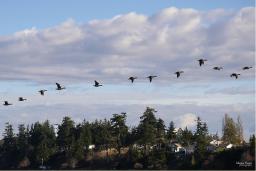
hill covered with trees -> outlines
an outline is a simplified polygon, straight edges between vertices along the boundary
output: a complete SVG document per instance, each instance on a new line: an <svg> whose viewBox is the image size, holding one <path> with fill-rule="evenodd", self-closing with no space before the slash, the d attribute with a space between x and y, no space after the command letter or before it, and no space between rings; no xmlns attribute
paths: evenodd
<svg viewBox="0 0 256 171"><path fill-rule="evenodd" d="M183 129L175 127L175 123L171 121L167 127L162 119L155 116L155 109L148 107L140 118L139 126L129 128L126 124L126 114L113 114L112 118L90 122L85 120L81 123L76 124L70 117L64 117L60 125L53 125L48 121L41 123L37 122L31 125L19 125L17 134L14 133L12 124L7 123L4 131L3 138L0 142L0 169L251 169L255 168L255 135L250 136L250 142L246 143L243 139L243 129L240 116L236 122L226 114L223 120L223 133L222 137L208 133L208 125L198 117L196 123L196 130L192 131L187 128Z"/></svg>

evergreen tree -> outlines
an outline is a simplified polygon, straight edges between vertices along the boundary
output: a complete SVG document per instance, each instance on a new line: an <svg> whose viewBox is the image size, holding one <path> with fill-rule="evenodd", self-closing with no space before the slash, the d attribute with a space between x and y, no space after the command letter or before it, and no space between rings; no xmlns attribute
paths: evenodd
<svg viewBox="0 0 256 171"><path fill-rule="evenodd" d="M103 149L107 150L107 156L108 154L108 150L114 143L114 141L112 135L112 131L111 133L112 127L110 121L109 121L105 119L103 121L101 120L99 121L97 120L91 125L92 129L92 136L93 142L97 147L98 145L99 149Z"/></svg>
<svg viewBox="0 0 256 171"><path fill-rule="evenodd" d="M111 124L113 132L113 137L115 137L115 142L116 142L119 153L120 156L121 151L121 147L125 145L126 143L126 139L128 132L128 128L125 123L126 121L126 114L124 113L119 115L117 114L113 114L113 117L111 119Z"/></svg>
<svg viewBox="0 0 256 171"><path fill-rule="evenodd" d="M174 123L172 120L169 125L169 127L167 131L167 139L170 141L176 139L176 136Z"/></svg>
<svg viewBox="0 0 256 171"><path fill-rule="evenodd" d="M27 128L25 128L24 124L22 124L18 126L18 129L19 131L17 135L17 150L18 160L20 161L28 157L29 151L29 129Z"/></svg>
<svg viewBox="0 0 256 171"><path fill-rule="evenodd" d="M238 134L238 130L237 125L233 120L232 118L227 115L229 114L225 114L225 116L223 122L223 135L222 139L225 143L230 144L228 143L235 144L239 144Z"/></svg>
<svg viewBox="0 0 256 171"><path fill-rule="evenodd" d="M196 147L195 152L195 156L198 162L199 161L200 161L204 159L206 155L206 148L209 142L208 141L208 131L207 124L203 122L202 122L200 117L198 117L197 120L197 124L196 131L194 136L195 136Z"/></svg>
<svg viewBox="0 0 256 171"><path fill-rule="evenodd" d="M182 138L183 134L183 130L180 128L179 128L176 133L176 141L181 144L183 143L183 138L182 140L183 136Z"/></svg>
<svg viewBox="0 0 256 171"><path fill-rule="evenodd" d="M80 128L79 129L80 134L80 138L83 143L83 144L86 148L87 149L88 149L90 144L92 144L92 140L91 127L90 123L85 121L86 120L84 120Z"/></svg>
<svg viewBox="0 0 256 171"><path fill-rule="evenodd" d="M147 107L146 111L143 114L140 118L140 123L138 126L138 130L139 138L138 143L144 145L144 150L145 154L148 154L148 150L149 146L155 144L156 142L156 134L157 130L156 127L157 121L154 114L155 112L156 111L152 108Z"/></svg>
<svg viewBox="0 0 256 171"><path fill-rule="evenodd" d="M69 161L71 161L71 167L75 167L77 161L83 159L84 155L84 147L88 146L89 144L86 145L86 143L90 143L88 142L88 138L86 133L89 133L84 131L86 131L83 125L79 124L75 127L77 128L72 129L71 134L72 140L70 146L70 150L67 151L68 157L69 157Z"/></svg>
<svg viewBox="0 0 256 171"><path fill-rule="evenodd" d="M17 160L16 153L17 152L16 145L16 138L15 138L12 125L7 122L5 128L5 130L3 134L3 142L2 149L3 161L1 165L2 168L14 168L16 165Z"/></svg>
<svg viewBox="0 0 256 171"><path fill-rule="evenodd" d="M70 119L72 118L66 117L64 117L62 121L62 124L58 126L57 139L57 143L61 151L64 151L68 153L70 152L72 143L73 143L74 137L73 139L74 133L73 135L75 127L74 126L74 121Z"/></svg>
<svg viewBox="0 0 256 171"><path fill-rule="evenodd" d="M237 134L237 138L238 142L236 143L240 144L244 142L243 133L243 129L242 122L240 116L238 116L237 121L236 127L237 131L236 130Z"/></svg>
<svg viewBox="0 0 256 171"><path fill-rule="evenodd" d="M56 139L54 129L55 128L51 125L50 124L48 120L41 124L38 122L31 126L31 129L29 133L30 135L29 141L33 148L32 158L37 165L42 163L42 162L46 163L50 157L51 156L56 152Z"/></svg>
<svg viewBox="0 0 256 171"><path fill-rule="evenodd" d="M160 147L162 146L160 145L165 143L166 132L165 131L165 125L163 120L159 118L157 121L156 126L156 130L157 128L156 132L157 133L156 135L156 139L157 143Z"/></svg>
<svg viewBox="0 0 256 171"><path fill-rule="evenodd" d="M129 132L128 130L127 139L126 141L128 145L132 145L136 143L139 139L139 136L137 127L132 127L130 130Z"/></svg>
<svg viewBox="0 0 256 171"><path fill-rule="evenodd" d="M68 117L64 117L62 121L61 125L59 125L57 134L58 134L57 138L57 142L60 150L64 152L65 154L66 159L70 168L75 168L76 165L79 159L81 159L83 155L83 144L81 138L80 140L79 126L76 128L75 127L74 121L70 118Z"/></svg>
<svg viewBox="0 0 256 171"><path fill-rule="evenodd" d="M251 135L249 140L250 146L250 154L255 157L255 142L256 144L255 140L255 136L253 133L252 137Z"/></svg>
<svg viewBox="0 0 256 171"><path fill-rule="evenodd" d="M193 134L189 129L188 131L187 126L182 132L181 140L181 144L184 146L187 146L192 144L193 138Z"/></svg>

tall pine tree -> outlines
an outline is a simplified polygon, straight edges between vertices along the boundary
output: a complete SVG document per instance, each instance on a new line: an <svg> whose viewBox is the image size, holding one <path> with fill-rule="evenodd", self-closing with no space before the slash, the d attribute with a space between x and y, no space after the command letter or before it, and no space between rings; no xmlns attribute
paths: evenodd
<svg viewBox="0 0 256 171"><path fill-rule="evenodd" d="M148 154L149 146L154 145L156 142L156 136L157 130L156 125L157 127L157 121L154 114L156 112L155 109L147 107L146 111L143 114L140 118L140 123L138 126L138 130L139 138L138 143L143 145L144 146L144 150L145 154Z"/></svg>
<svg viewBox="0 0 256 171"><path fill-rule="evenodd" d="M206 156L206 149L209 142L208 137L208 128L206 123L202 122L201 118L199 117L198 116L196 123L197 121L196 131L194 135L196 144L195 152L195 156L197 161L202 161Z"/></svg>
<svg viewBox="0 0 256 171"><path fill-rule="evenodd" d="M167 133L167 139L170 141L172 141L176 139L176 136L174 123L175 122L171 121L168 128Z"/></svg>
<svg viewBox="0 0 256 171"><path fill-rule="evenodd" d="M115 136L115 140L114 140L120 155L121 151L121 147L125 145L126 143L126 139L128 132L128 127L126 125L126 114L124 113L122 114L113 114L113 117L111 119L111 123L113 135L114 138Z"/></svg>

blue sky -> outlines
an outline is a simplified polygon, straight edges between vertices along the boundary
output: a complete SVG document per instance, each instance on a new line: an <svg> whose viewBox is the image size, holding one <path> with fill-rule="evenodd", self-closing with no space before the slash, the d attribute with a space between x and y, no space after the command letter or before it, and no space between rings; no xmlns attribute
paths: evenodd
<svg viewBox="0 0 256 171"><path fill-rule="evenodd" d="M255 0L216 0L212 1L198 0L150 0L121 0L123 1L111 0L104 1L100 0L89 1L79 0L73 1L53 0L55 1L47 0L42 1L26 0L23 1L9 0L7 1L2 1L0 7L0 17L1 25L5 25L0 29L0 35L10 34L14 32L28 28L35 27L39 28L39 29L53 26L64 21L68 18L72 18L78 22L85 22L94 19L101 19L110 18L118 14L128 13L132 11L147 15L151 15L160 10L167 7L174 6L180 8L192 8L200 10L207 10L221 8L233 10L248 6L255 6Z"/></svg>
<svg viewBox="0 0 256 171"><path fill-rule="evenodd" d="M81 121L85 118L89 120L108 118L114 113L128 112L128 125L137 124L140 116L148 105L158 110L157 117L163 117L167 126L172 119L178 127L188 126L194 128L193 120L198 116L207 122L211 133L221 132L221 120L226 112L235 119L239 114L244 122L245 134L247 138L255 131L255 101L255 35L254 27L255 23L255 15L254 1L247 0L223 1L184 0L174 1L81 1L11 1L1 1L0 12L1 27L0 32L0 101L7 100L15 105L7 107L0 105L0 134L5 122L9 122L16 126L22 123L26 124L47 119L54 123L61 121L62 117L69 115L77 122ZM68 88L62 92L55 92L55 82L59 82ZM150 84L145 77L151 74L159 76ZM209 60L200 68L197 60L203 57ZM41 97L38 93L38 89L49 89L45 97ZM105 86L98 88L92 87L95 79L99 81ZM16 102L19 96L23 96L29 100L24 103ZM174 74L178 70L184 70L182 76L178 80ZM229 75L234 72L241 73L240 77L236 80ZM127 79L131 76L138 76L133 85ZM216 66L223 66L224 70L218 71L212 70ZM246 71L241 69L245 66L253 66L254 68Z"/></svg>

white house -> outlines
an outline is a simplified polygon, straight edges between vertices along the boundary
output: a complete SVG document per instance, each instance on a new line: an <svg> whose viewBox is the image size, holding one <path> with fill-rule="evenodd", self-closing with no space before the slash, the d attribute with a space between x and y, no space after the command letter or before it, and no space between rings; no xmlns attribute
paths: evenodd
<svg viewBox="0 0 256 171"><path fill-rule="evenodd" d="M216 140L212 140L210 143L210 145L218 146L222 144L224 142L222 141Z"/></svg>
<svg viewBox="0 0 256 171"><path fill-rule="evenodd" d="M182 152L187 150L180 144L178 143L173 143L171 144L170 145L171 151L177 153L178 152Z"/></svg>
<svg viewBox="0 0 256 171"><path fill-rule="evenodd" d="M96 147L94 146L96 145L92 144L88 146L88 149L94 149Z"/></svg>
<svg viewBox="0 0 256 171"><path fill-rule="evenodd" d="M177 133L180 128L174 128L174 129L173 133Z"/></svg>
<svg viewBox="0 0 256 171"><path fill-rule="evenodd" d="M231 149L233 146L233 144L229 144L225 147L228 149Z"/></svg>
<svg viewBox="0 0 256 171"><path fill-rule="evenodd" d="M89 151L90 150L95 149L95 145L93 144L92 144L88 146ZM86 149L86 146L83 148Z"/></svg>

